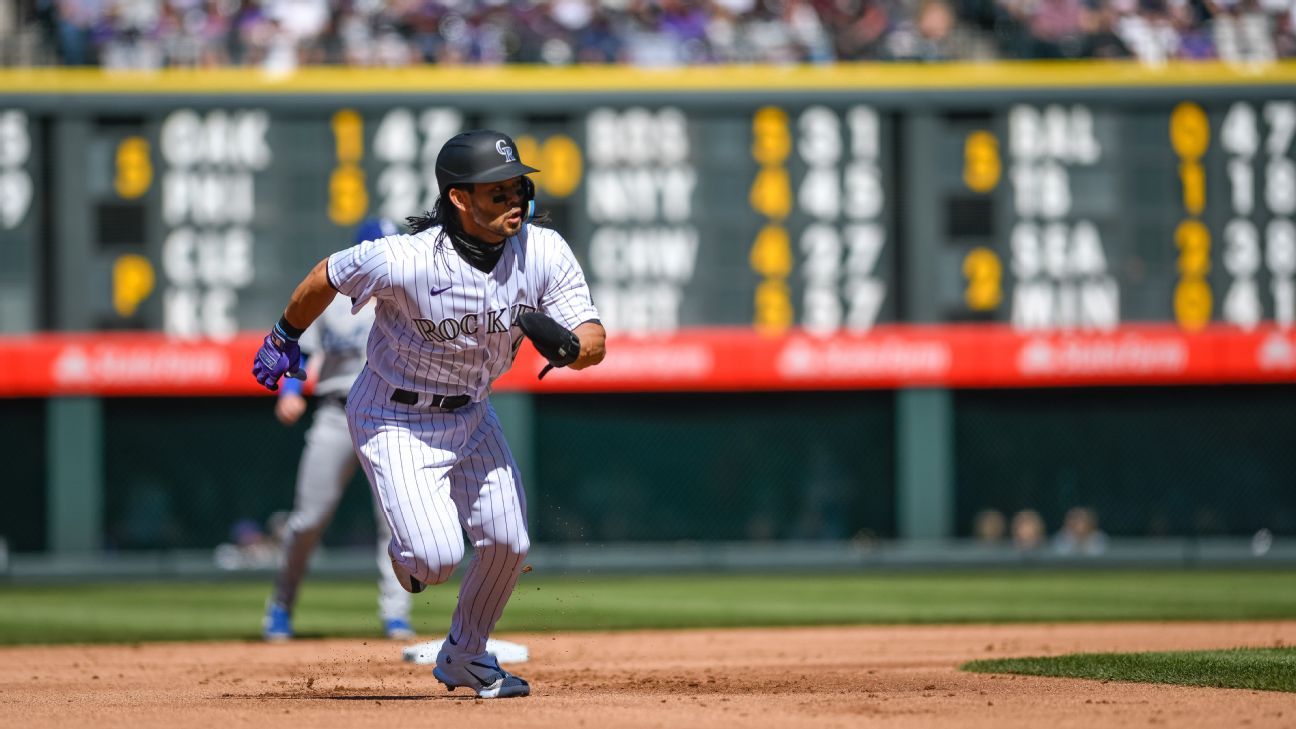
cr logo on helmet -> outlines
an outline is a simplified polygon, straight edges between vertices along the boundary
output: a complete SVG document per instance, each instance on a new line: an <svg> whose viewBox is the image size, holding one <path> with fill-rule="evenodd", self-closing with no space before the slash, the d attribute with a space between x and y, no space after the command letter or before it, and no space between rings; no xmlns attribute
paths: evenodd
<svg viewBox="0 0 1296 729"><path fill-rule="evenodd" d="M498 153L504 157L506 163L515 162L516 158L513 150L504 139L498 139L495 146Z"/></svg>

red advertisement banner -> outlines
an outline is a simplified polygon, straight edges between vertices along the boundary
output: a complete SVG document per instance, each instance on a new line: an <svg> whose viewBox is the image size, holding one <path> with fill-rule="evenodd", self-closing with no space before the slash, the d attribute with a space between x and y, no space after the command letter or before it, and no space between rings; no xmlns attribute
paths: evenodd
<svg viewBox="0 0 1296 729"><path fill-rule="evenodd" d="M605 363L585 371L555 370L542 381L535 379L543 363L531 347L523 347L512 370L496 383L496 391L583 392L820 390L915 387L961 388L1296 382L1296 334L1269 327L1247 332L1223 325L1190 335L1169 324L1129 325L1103 333L1025 333L995 324L879 326L866 334L819 337L800 332L770 339L745 328L690 329L666 337L611 337ZM249 332L227 341L181 340L150 333L96 333L0 337L0 397L40 397L70 395L133 396L253 395L263 392L250 376L252 358L262 335Z"/></svg>

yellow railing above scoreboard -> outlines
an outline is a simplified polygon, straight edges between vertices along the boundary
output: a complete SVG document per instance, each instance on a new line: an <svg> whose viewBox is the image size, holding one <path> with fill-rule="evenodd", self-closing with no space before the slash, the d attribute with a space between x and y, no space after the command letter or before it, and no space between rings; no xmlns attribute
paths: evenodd
<svg viewBox="0 0 1296 729"><path fill-rule="evenodd" d="M286 75L245 68L200 70L114 71L95 68L0 68L0 94L24 94L301 94L561 92L573 93L646 92L702 93L733 92L868 90L874 91L1140 87L1290 84L1296 91L1296 60L1259 65L1212 62L1184 62L1153 66L1124 61L1050 61L930 64L890 63L845 63L817 66L732 65L658 69L618 66L542 67L538 66L456 67L437 66L397 69L307 67Z"/></svg>

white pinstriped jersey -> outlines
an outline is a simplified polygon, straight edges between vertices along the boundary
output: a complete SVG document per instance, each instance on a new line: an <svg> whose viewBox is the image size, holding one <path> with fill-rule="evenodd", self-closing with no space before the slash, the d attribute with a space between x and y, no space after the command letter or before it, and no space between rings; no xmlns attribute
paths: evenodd
<svg viewBox="0 0 1296 729"><path fill-rule="evenodd" d="M476 402L487 396L491 383L511 366L522 333L513 323L522 311L539 310L569 328L599 317L581 269L563 236L550 229L526 224L518 235L506 239L500 260L489 274L480 271L461 258L438 226L413 235L399 235L365 242L328 257L328 279L337 290L353 300L353 312L372 298L378 301L367 349L369 367L394 387L417 392L453 396L467 393Z"/></svg>

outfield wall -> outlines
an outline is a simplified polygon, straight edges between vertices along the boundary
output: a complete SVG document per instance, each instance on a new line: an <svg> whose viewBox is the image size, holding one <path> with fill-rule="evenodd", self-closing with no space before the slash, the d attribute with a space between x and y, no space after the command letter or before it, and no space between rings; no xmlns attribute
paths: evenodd
<svg viewBox="0 0 1296 729"><path fill-rule="evenodd" d="M891 540L902 537L897 471L896 392L885 391L791 393L508 396L499 404L529 485L532 530L538 543L568 545L646 542ZM1114 537L1247 537L1268 528L1280 541L1296 532L1296 493L1289 486L1296 453L1286 443L1296 426L1296 399L1291 388L1268 387L958 391L950 393L953 491L949 536L969 537L977 511L1038 509L1050 532L1057 530L1070 506L1095 508L1102 528ZM112 551L203 549L228 541L237 522L249 519L259 525L291 505L293 476L304 427L282 428L273 419L267 398L121 398L92 401L102 423L99 522L82 525ZM1 447L11 496L0 516L0 530L16 553L49 550L53 507L45 433L51 429L44 400L9 400L0 412L7 437ZM373 539L366 485L357 477L345 498L325 544L357 547ZM62 507L84 519L97 505L80 503ZM83 466L87 454L62 449L58 457Z"/></svg>

